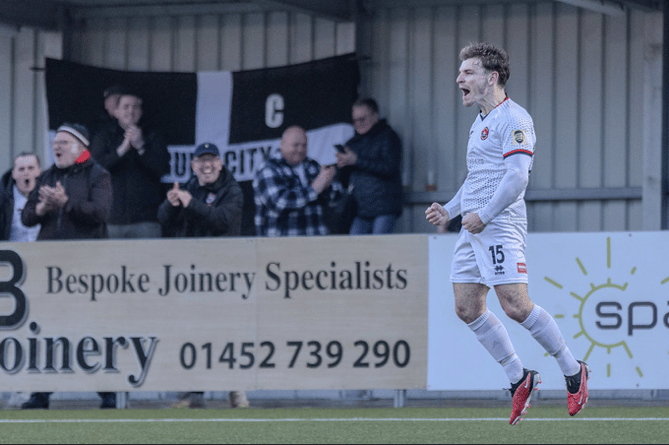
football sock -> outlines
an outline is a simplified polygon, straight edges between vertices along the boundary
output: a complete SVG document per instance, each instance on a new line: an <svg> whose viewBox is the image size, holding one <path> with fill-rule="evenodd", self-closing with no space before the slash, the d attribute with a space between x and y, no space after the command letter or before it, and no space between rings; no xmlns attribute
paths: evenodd
<svg viewBox="0 0 669 445"><path fill-rule="evenodd" d="M551 355L556 359L561 370L564 375L569 376L579 373L580 365L574 357L567 346L556 322L543 308L536 304L527 319L520 324L528 330L536 341Z"/></svg>
<svg viewBox="0 0 669 445"><path fill-rule="evenodd" d="M475 333L477 339L493 357L497 362L501 364L508 378L511 383L516 383L522 379L523 375L523 367L521 362L515 351L505 327L502 323L490 310L485 310L487 311L473 322L468 324L469 328Z"/></svg>

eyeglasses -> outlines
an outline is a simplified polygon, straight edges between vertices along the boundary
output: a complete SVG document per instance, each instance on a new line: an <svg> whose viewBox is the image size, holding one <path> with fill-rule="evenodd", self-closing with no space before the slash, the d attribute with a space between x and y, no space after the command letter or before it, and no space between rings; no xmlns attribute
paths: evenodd
<svg viewBox="0 0 669 445"><path fill-rule="evenodd" d="M66 141L58 140L54 140L52 143L52 147L57 148L66 148L79 145L79 143L78 142Z"/></svg>

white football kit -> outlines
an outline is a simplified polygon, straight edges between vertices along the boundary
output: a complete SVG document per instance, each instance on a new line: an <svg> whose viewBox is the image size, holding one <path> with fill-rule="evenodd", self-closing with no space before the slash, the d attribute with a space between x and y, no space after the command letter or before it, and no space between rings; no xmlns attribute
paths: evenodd
<svg viewBox="0 0 669 445"><path fill-rule="evenodd" d="M444 206L451 219L459 214L477 213L486 227L481 233L474 235L462 228L456 243L451 270L451 281L457 283L481 283L489 286L512 283L527 283L527 267L525 257L527 222L524 195L533 160L535 137L532 119L525 109L507 97L504 101L484 117L479 113L470 130L467 152L467 163L468 173L464 183L454 198Z"/></svg>

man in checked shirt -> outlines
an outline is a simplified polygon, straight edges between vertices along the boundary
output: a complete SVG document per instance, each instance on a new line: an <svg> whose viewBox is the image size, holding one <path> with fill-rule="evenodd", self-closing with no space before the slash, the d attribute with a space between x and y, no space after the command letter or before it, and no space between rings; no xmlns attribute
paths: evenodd
<svg viewBox="0 0 669 445"><path fill-rule="evenodd" d="M332 182L337 171L335 166L321 166L314 160L307 157L307 136L305 130L298 126L291 126L284 131L280 144L280 152L269 158L257 172L253 182L254 198L256 206L255 223L257 235L269 237L311 235L326 235L330 232L324 222L323 205L338 197L342 188L338 182Z"/></svg>

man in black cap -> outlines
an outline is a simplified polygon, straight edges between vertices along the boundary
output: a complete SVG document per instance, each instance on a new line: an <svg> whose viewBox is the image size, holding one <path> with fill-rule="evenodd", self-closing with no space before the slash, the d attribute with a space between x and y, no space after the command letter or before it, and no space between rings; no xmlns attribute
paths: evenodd
<svg viewBox="0 0 669 445"><path fill-rule="evenodd" d="M110 214L112 198L112 190L110 174L92 159L88 150L89 140L88 130L82 125L65 123L59 127L52 144L55 163L39 177L22 211L21 218L24 225L30 227L40 224L37 240L98 239L107 237L107 224ZM28 401L22 405L22 409L48 409L50 393L33 393ZM116 394L112 392L98 392L102 400L101 408L116 408Z"/></svg>
<svg viewBox="0 0 669 445"><path fill-rule="evenodd" d="M202 237L239 236L241 231L241 220L243 201L243 196L241 188L232 175L223 164L217 146L211 143L203 143L196 148L191 163L191 167L194 174L182 190L177 182L167 193L167 199L160 205L158 213L158 219L167 235L177 237Z"/></svg>
<svg viewBox="0 0 669 445"><path fill-rule="evenodd" d="M177 182L168 192L166 200L161 204L158 213L158 219L166 236L177 237L206 237L239 236L241 232L241 222L243 203L243 194L241 188L232 175L223 164L218 147L212 143L203 143L196 148L190 165L194 174L182 190ZM174 407L204 408L203 392L189 392L181 395L181 399ZM248 407L248 401L243 391L231 391L230 396L231 407Z"/></svg>

